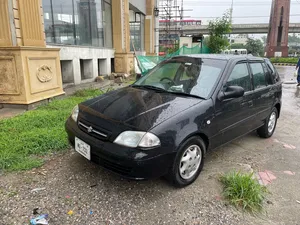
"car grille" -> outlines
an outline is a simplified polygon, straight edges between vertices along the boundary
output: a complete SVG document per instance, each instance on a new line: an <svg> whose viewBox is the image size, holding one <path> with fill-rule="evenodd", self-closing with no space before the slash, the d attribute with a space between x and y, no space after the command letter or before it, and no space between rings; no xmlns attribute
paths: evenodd
<svg viewBox="0 0 300 225"><path fill-rule="evenodd" d="M110 132L95 126L85 121L80 120L78 123L79 128L83 131L96 138L102 140L108 140L110 135Z"/></svg>
<svg viewBox="0 0 300 225"><path fill-rule="evenodd" d="M127 175L131 172L132 168L127 166L117 164L111 161L98 156L99 155L91 154L91 161L104 167L105 168L117 173L121 174L122 175Z"/></svg>

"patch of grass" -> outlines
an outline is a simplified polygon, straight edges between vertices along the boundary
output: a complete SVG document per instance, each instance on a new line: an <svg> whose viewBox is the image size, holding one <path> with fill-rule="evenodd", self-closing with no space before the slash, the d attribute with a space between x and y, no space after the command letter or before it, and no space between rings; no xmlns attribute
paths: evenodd
<svg viewBox="0 0 300 225"><path fill-rule="evenodd" d="M130 80L125 83L128 85L134 84L133 83L137 80L134 79L132 80Z"/></svg>
<svg viewBox="0 0 300 225"><path fill-rule="evenodd" d="M237 172L231 172L220 177L220 181L223 185L223 197L236 207L241 208L248 211L253 213L262 211L263 206L263 202L267 193L266 187L260 185L256 179L253 179L253 174L244 174Z"/></svg>
<svg viewBox="0 0 300 225"><path fill-rule="evenodd" d="M101 95L103 92L98 89L86 89L75 93L75 95L61 100L55 100L48 104L41 106L35 110L29 111L23 114L13 118L1 120L0 123L0 170L6 170L10 171L15 170L25 170L41 166L43 162L42 156L49 153L65 150L69 147L64 125L74 106L79 103L91 98Z"/></svg>

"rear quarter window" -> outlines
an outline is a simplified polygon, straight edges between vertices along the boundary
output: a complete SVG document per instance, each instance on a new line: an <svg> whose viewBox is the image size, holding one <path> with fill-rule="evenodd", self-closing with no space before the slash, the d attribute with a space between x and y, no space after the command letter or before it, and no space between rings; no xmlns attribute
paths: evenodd
<svg viewBox="0 0 300 225"><path fill-rule="evenodd" d="M266 63L262 63L263 68L266 76L266 80L268 85L273 85L275 83L273 78L272 76L272 72L269 68L268 70L268 65L267 67Z"/></svg>
<svg viewBox="0 0 300 225"><path fill-rule="evenodd" d="M265 59L266 64L268 69L271 73L271 76L275 84L276 83L280 81L280 79L279 75L276 69L272 63L271 63L269 59Z"/></svg>

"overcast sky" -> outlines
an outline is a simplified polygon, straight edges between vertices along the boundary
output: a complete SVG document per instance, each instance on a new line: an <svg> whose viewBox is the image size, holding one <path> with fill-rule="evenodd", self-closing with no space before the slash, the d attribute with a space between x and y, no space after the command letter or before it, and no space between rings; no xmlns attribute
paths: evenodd
<svg viewBox="0 0 300 225"><path fill-rule="evenodd" d="M233 23L241 24L242 23L269 23L269 18L272 0L233 0ZM191 9L194 11L185 11L183 16L191 16L184 19L201 19L203 24L207 24L211 17L220 17L225 11L231 7L231 0L183 0L184 8L186 10ZM295 23L300 22L300 0L291 0L290 23ZM182 0L177 0L178 4Z"/></svg>

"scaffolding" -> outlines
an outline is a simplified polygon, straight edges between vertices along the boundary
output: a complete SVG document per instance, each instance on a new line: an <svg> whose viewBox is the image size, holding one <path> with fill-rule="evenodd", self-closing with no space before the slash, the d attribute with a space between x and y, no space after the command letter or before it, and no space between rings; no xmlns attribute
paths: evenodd
<svg viewBox="0 0 300 225"><path fill-rule="evenodd" d="M163 21L163 27L164 35L160 35L160 40L163 41L165 46L175 49L177 45L178 47L179 41L179 37L182 36L182 26L183 26L182 22L185 17L184 16L184 11L191 11L189 10L184 10L183 7L183 0L160 0L159 3L159 15L160 21ZM161 22L160 23L160 30L162 29Z"/></svg>

